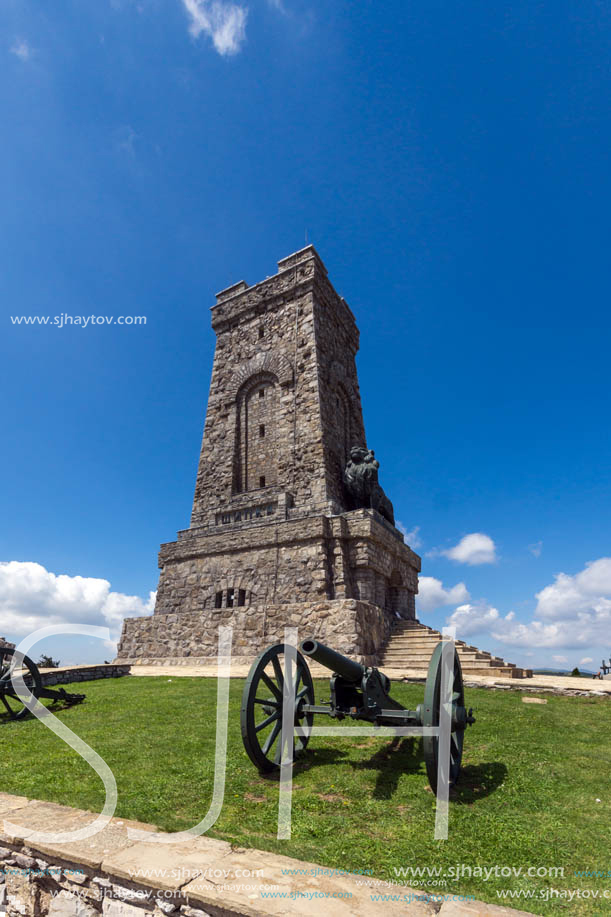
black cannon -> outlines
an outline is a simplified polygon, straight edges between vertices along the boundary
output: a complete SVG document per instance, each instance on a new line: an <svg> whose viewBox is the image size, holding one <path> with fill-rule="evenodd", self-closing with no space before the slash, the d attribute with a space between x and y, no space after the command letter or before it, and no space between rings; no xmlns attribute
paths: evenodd
<svg viewBox="0 0 611 917"><path fill-rule="evenodd" d="M37 699L41 698L64 702L68 705L73 705L84 700L86 695L67 693L64 688L51 689L43 686L42 677L36 664L28 656L23 656L23 663L18 664L13 647L0 647L0 699L9 718L15 720L23 719L29 712L28 702L31 694ZM23 684L17 683L17 690L13 684L12 679L16 670L21 677Z"/></svg>
<svg viewBox="0 0 611 917"><path fill-rule="evenodd" d="M369 722L377 726L424 728L423 747L427 773L431 787L436 793L439 761L439 733L441 706L445 699L451 706L451 732L449 758L449 783L453 786L459 778L465 728L474 722L472 711L465 708L461 666L455 647L448 648L449 670L444 689L442 677L445 641L440 642L434 650L429 666L423 703L414 711L408 710L390 696L391 680L376 668L362 665L309 638L301 643L299 650L294 650L296 671L291 681L294 694L294 723L293 758L299 757L307 746L314 715L321 714L340 720L347 718ZM285 644L277 644L263 651L253 663L244 688L241 712L241 728L244 745L249 757L262 773L273 771L280 766L282 755L281 739L283 712L288 691L288 680L280 658L285 655ZM312 659L332 671L329 703L315 704L313 682L306 658Z"/></svg>

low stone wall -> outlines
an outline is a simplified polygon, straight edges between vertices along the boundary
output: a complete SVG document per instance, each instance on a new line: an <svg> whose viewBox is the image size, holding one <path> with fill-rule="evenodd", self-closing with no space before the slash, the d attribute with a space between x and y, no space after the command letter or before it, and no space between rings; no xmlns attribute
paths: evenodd
<svg viewBox="0 0 611 917"><path fill-rule="evenodd" d="M96 816L84 811L0 793L0 912L10 917L159 917L247 917L284 917L286 913L324 917L332 897L335 912L343 916L366 913L434 917L436 908L424 897L407 910L405 905L373 904L358 875L342 875L281 855L232 847L229 843L201 836L179 843L151 844L128 837L128 828L151 832L154 826L114 818L98 835L77 842L27 839L34 832L70 832L91 824ZM293 889L304 890L303 900L286 901ZM19 827L18 834L9 833L7 821ZM395 892L412 891L399 885Z"/></svg>
<svg viewBox="0 0 611 917"><path fill-rule="evenodd" d="M169 843L151 843L128 836L131 827L147 833L155 830L153 826L114 818L98 833L77 842L35 838L35 833L66 833L89 827L97 816L85 811L0 793L0 913L12 917L187 917L294 917L355 917L366 914L377 917L529 917L533 915L462 898L440 902L440 896L393 884L393 900L376 901L379 882L359 873L327 868L278 854L232 846L228 842L201 836L177 843L170 834L163 837Z"/></svg>
<svg viewBox="0 0 611 917"><path fill-rule="evenodd" d="M46 687L63 684L71 684L77 682L122 677L129 674L130 668L129 664L120 664L112 663L87 666L62 667L54 669L41 669L42 683Z"/></svg>
<svg viewBox="0 0 611 917"><path fill-rule="evenodd" d="M285 626L297 627L300 641L308 637L319 639L336 650L368 665L377 665L380 648L386 644L394 618L392 613L368 602L352 599L337 599L292 604L253 606L213 609L206 614L162 614L125 620L116 663L156 665L193 665L210 663L216 657L218 646L218 630L220 626L233 626L232 660L236 663L250 663L256 655L268 646L283 641Z"/></svg>
<svg viewBox="0 0 611 917"><path fill-rule="evenodd" d="M9 648L13 649L15 648L15 644L5 640L5 638L1 637L0 638L0 648Z"/></svg>

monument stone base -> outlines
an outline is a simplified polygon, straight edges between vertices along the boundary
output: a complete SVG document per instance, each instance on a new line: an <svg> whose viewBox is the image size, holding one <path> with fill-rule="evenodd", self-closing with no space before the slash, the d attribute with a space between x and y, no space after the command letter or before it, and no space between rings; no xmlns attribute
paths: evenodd
<svg viewBox="0 0 611 917"><path fill-rule="evenodd" d="M286 626L297 627L299 641L312 636L340 652L368 665L378 664L380 651L386 644L396 613L368 602L354 599L333 599L280 605L260 605L213 609L205 615L198 613L173 613L125 619L116 664L169 665L194 665L214 663L218 647L218 631L220 626L231 626L233 630L232 661L238 664L250 664L258 653L270 645L284 641L284 630Z"/></svg>

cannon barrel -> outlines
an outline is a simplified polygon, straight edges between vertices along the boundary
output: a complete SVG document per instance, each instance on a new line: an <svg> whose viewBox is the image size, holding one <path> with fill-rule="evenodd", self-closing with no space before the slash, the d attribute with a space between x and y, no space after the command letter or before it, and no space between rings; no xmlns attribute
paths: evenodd
<svg viewBox="0 0 611 917"><path fill-rule="evenodd" d="M349 682L358 683L366 673L366 667L340 654L312 638L308 638L301 643L300 648L301 653L329 669Z"/></svg>

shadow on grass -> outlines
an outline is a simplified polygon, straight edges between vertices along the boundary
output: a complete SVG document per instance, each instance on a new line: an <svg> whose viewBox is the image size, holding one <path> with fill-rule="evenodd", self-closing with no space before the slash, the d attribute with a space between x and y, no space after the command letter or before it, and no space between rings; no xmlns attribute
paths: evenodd
<svg viewBox="0 0 611 917"><path fill-rule="evenodd" d="M338 764L344 764L348 753L338 749L326 748L312 749L308 747L304 754L295 760L293 768L293 778L312 769L327 766ZM269 773L261 773L260 776L271 782L279 782L280 776L280 771L276 770Z"/></svg>
<svg viewBox="0 0 611 917"><path fill-rule="evenodd" d="M422 770L424 775L424 761L418 745L411 739L395 737L389 744L380 749L369 760L357 762L347 760L350 752L334 748L308 748L304 755L295 761L293 774L294 778L312 769L335 765L348 765L355 770L371 769L379 772L373 794L374 799L390 799L396 790L401 774L408 772L416 773ZM279 782L281 772L277 771L260 775L273 782Z"/></svg>
<svg viewBox="0 0 611 917"><path fill-rule="evenodd" d="M425 776L424 763L420 742L416 741L412 738L394 737L392 741L380 749L367 760L358 762L351 762L352 767L356 770L377 770L378 774L372 796L376 799L390 799L396 792L401 775L405 773L418 773L422 771Z"/></svg>
<svg viewBox="0 0 611 917"><path fill-rule="evenodd" d="M418 774L427 780L422 743L410 737L395 737L391 742L379 749L368 760L347 762L355 770L373 770L378 772L374 789L372 795L374 799L387 800L391 799L397 790L400 777L404 774ZM489 762L462 768L458 784L451 789L450 800L459 804L470 805L494 792L505 780L508 772L506 766L500 762ZM324 764L335 764L348 754L331 748L308 753L306 758L299 762L299 770L303 771Z"/></svg>
<svg viewBox="0 0 611 917"><path fill-rule="evenodd" d="M469 765L462 768L458 782L450 791L450 801L465 805L469 805L492 794L506 780L508 773L507 767L501 762L489 762L476 765Z"/></svg>
<svg viewBox="0 0 611 917"><path fill-rule="evenodd" d="M39 699L39 703L50 712L54 714L80 707L85 701L71 701L61 697L48 699L46 703ZM18 724L31 722L36 719L32 713L28 711L25 715L13 716L0 707L0 726L8 724Z"/></svg>

